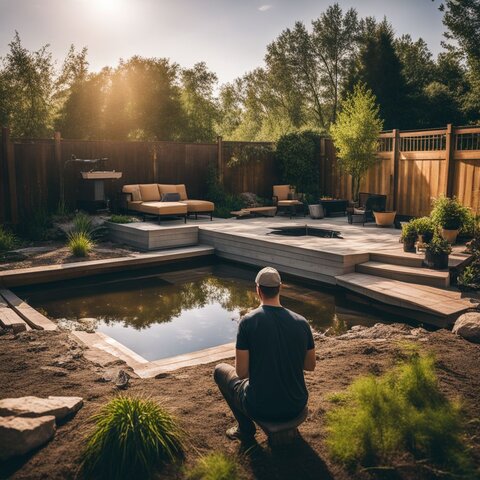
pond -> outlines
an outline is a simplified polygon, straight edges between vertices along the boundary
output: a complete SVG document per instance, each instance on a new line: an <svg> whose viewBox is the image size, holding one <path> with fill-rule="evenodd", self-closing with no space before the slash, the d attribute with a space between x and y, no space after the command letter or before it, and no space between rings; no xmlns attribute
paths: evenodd
<svg viewBox="0 0 480 480"><path fill-rule="evenodd" d="M194 265L190 268L175 266L158 269L106 275L55 284L15 289L19 296L51 318L59 320L78 320L84 318L92 318L97 331L107 334L148 360L156 360L215 346L234 341L240 317L259 304L255 293L254 280L257 270L227 263L217 262L206 264ZM370 324L382 319L360 312L347 312L337 304L334 290L307 286L286 279L282 288L282 304L306 317L317 331L343 332L352 323Z"/></svg>

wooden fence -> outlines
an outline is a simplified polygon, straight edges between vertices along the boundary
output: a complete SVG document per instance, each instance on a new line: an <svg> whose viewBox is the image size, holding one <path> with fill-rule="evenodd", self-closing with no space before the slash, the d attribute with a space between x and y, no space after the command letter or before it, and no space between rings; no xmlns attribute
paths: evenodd
<svg viewBox="0 0 480 480"><path fill-rule="evenodd" d="M72 154L79 158L109 158L107 168L123 172L122 180L107 182L107 194L111 196L127 183L185 183L191 198L204 198L209 165L215 165L226 190L234 194L250 191L264 197L271 197L272 186L280 181L273 151L260 150L255 160L231 166L230 158L245 145L265 147L266 143L224 142L221 138L215 143L97 141L64 140L58 132L53 139L10 139L8 129L3 127L0 154L0 223L25 221L39 209L55 210L59 203L63 184L66 204L74 207L78 193L81 166L68 162ZM442 129L415 131L394 131L382 133L379 140L378 162L370 170L361 184L361 191L386 194L388 198L388 207L403 215L419 216L429 214L432 198L440 195L457 196L462 203L480 214L480 127L448 127ZM330 138L322 138L319 161L321 194L350 199L351 179L339 169L334 146Z"/></svg>

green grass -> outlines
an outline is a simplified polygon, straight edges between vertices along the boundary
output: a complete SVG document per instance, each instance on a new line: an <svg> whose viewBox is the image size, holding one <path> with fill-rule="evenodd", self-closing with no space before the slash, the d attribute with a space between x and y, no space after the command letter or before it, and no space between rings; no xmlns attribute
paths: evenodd
<svg viewBox="0 0 480 480"><path fill-rule="evenodd" d="M170 463L183 457L184 447L184 434L174 418L169 413L153 400L134 397L120 396L106 403L97 414L92 418L95 423L95 428L88 437L83 459L83 468L87 477L93 476L97 478L116 479L150 478L155 469L165 463Z"/></svg>
<svg viewBox="0 0 480 480"><path fill-rule="evenodd" d="M410 349L405 360L381 377L368 376L357 379L347 390L347 396L327 413L327 445L332 456L337 460L352 467L362 466L389 465L393 457L399 458L409 454L414 460L426 460L432 464L441 466L443 471L470 474L472 466L467 446L464 442L464 423L459 402L451 402L440 392L436 375L433 356Z"/></svg>
<svg viewBox="0 0 480 480"><path fill-rule="evenodd" d="M94 246L94 243L88 235L82 232L70 232L68 236L67 246L72 254L77 257L86 257L90 253Z"/></svg>
<svg viewBox="0 0 480 480"><path fill-rule="evenodd" d="M134 222L136 220L132 217L127 215L123 215L115 214L110 217L109 221L115 223L123 224L130 223Z"/></svg>
<svg viewBox="0 0 480 480"><path fill-rule="evenodd" d="M93 223L91 218L89 215L82 212L78 212L75 216L73 220L73 225L72 232L77 233L82 233L91 238L92 233L94 229Z"/></svg>
<svg viewBox="0 0 480 480"><path fill-rule="evenodd" d="M186 478L189 480L236 480L240 478L238 465L235 460L219 452L213 452L209 454L201 457L197 461L195 466L186 472Z"/></svg>
<svg viewBox="0 0 480 480"><path fill-rule="evenodd" d="M7 230L2 226L0 226L0 253L5 252L6 252L13 249L17 246L18 242L16 236L11 232Z"/></svg>

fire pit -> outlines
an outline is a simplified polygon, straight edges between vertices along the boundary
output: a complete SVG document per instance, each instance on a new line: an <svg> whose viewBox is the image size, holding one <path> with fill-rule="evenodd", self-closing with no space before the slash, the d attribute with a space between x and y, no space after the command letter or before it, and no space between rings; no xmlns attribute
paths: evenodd
<svg viewBox="0 0 480 480"><path fill-rule="evenodd" d="M299 236L312 236L326 238L332 238L343 239L341 232L327 229L323 229L315 227L310 227L307 225L303 226L287 227L277 227L272 229L267 235L276 235L296 237Z"/></svg>

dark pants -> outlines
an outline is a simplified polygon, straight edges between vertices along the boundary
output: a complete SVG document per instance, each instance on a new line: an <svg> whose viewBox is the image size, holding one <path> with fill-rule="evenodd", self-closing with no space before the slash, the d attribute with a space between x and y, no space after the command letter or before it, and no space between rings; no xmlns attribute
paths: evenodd
<svg viewBox="0 0 480 480"><path fill-rule="evenodd" d="M248 385L248 379L240 379L236 373L235 368L227 364L223 363L216 366L214 372L214 379L231 410L239 425L240 432L244 435L252 435L256 432L256 427L247 411L245 403L245 390Z"/></svg>

